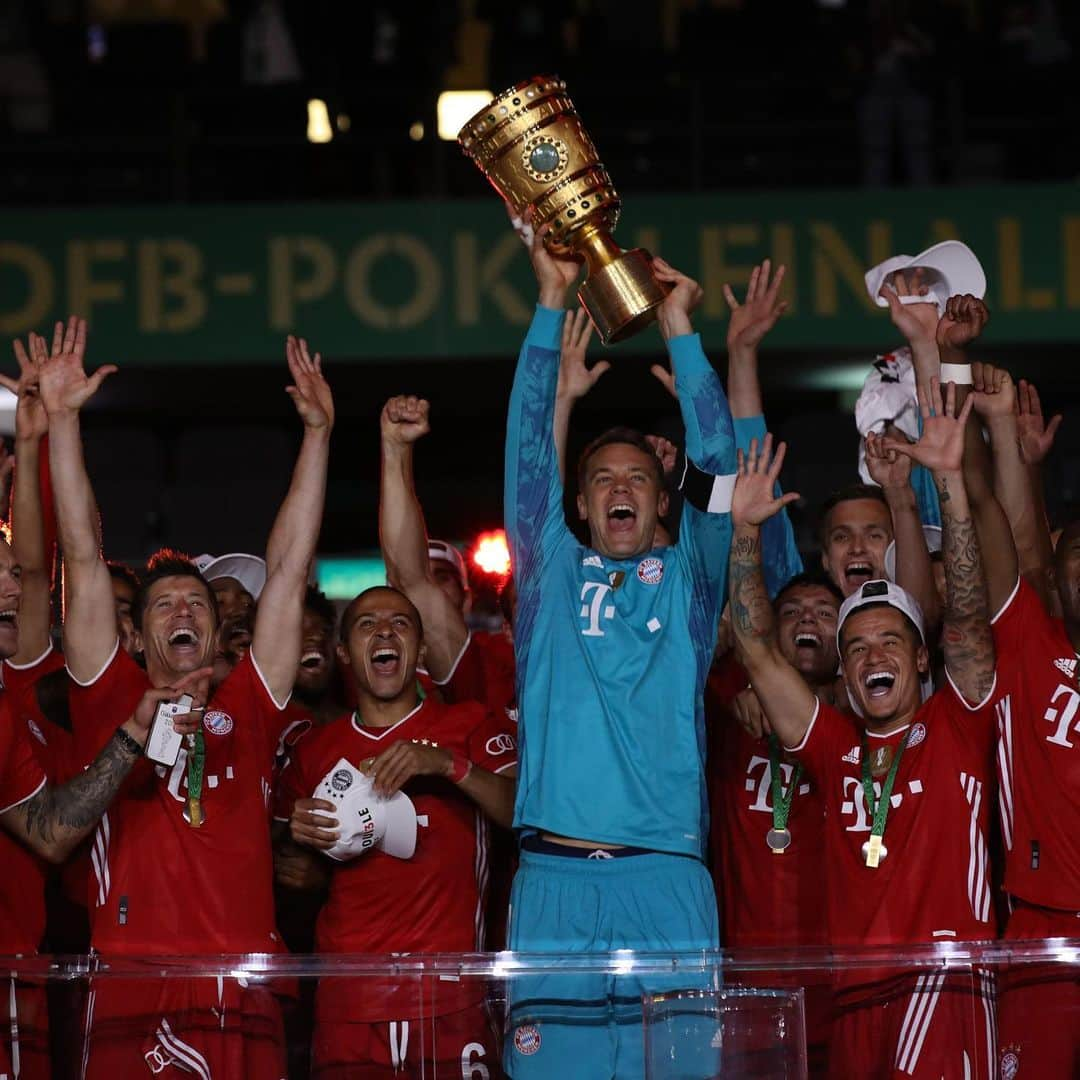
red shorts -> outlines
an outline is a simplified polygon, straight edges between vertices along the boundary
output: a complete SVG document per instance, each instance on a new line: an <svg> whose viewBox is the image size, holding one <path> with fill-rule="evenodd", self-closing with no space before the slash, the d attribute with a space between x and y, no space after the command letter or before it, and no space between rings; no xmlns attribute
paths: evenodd
<svg viewBox="0 0 1080 1080"><path fill-rule="evenodd" d="M828 1075L842 1080L908 1080L988 1080L996 1075L994 993L994 977L990 973L959 974L931 971L921 975L909 974L888 978L874 984L845 989L838 994L830 1042Z"/></svg>
<svg viewBox="0 0 1080 1080"><path fill-rule="evenodd" d="M417 1019L372 1022L316 1021L312 1049L312 1080L395 1080L424 1077L442 1080L474 1080L478 1077L501 1077L500 1058L494 1030L485 1004L479 1003L460 1011Z"/></svg>
<svg viewBox="0 0 1080 1080"><path fill-rule="evenodd" d="M286 1049L279 1000L265 987L242 987L236 981L211 979L160 980L98 979L92 982L88 997L84 1044L84 1080L112 1080L154 1075L194 1076L200 1080L237 1077L246 1080L282 1080L286 1075Z"/></svg>
<svg viewBox="0 0 1080 1080"><path fill-rule="evenodd" d="M17 1077L21 1080L47 1080L51 1075L49 1047L48 1010L45 989L40 985L32 985L9 978L0 982L0 1078Z"/></svg>
<svg viewBox="0 0 1080 1080"><path fill-rule="evenodd" d="M998 1014L1000 1057L1000 1076L1005 1080L1024 1080L1028 1077L1080 1077L1080 968L1056 964L1025 964L999 973ZM1033 940L1055 937L1080 938L1080 914L1031 907L1016 901L1016 906L1007 923L1005 938L1010 941Z"/></svg>

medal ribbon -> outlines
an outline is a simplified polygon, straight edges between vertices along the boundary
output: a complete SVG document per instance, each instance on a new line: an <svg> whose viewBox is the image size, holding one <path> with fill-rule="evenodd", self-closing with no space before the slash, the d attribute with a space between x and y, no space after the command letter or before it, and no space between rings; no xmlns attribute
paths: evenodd
<svg viewBox="0 0 1080 1080"><path fill-rule="evenodd" d="M202 825L201 798L203 784L205 760L205 743L201 726L193 735L188 736L189 742L187 764L188 808L189 824L196 829Z"/></svg>
<svg viewBox="0 0 1080 1080"><path fill-rule="evenodd" d="M890 805L890 800L899 764L913 729L909 728L899 744L883 785L880 800L876 799L870 763L867 738L864 731L861 738L861 761L862 783L868 810L872 816L872 827L871 836L883 837Z"/></svg>
<svg viewBox="0 0 1080 1080"><path fill-rule="evenodd" d="M779 740L775 734L769 734L771 778L771 791L773 811L773 828L777 831L785 830L789 816L794 794L803 772L802 763L796 763L787 794L783 793L781 777Z"/></svg>

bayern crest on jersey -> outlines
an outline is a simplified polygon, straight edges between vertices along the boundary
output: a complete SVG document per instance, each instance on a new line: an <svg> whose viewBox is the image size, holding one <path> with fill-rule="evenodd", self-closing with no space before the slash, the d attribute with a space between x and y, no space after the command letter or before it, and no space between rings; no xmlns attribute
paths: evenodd
<svg viewBox="0 0 1080 1080"><path fill-rule="evenodd" d="M658 585L662 581L664 570L663 560L653 557L648 557L639 563L637 569L637 575L640 581L649 585Z"/></svg>
<svg viewBox="0 0 1080 1080"><path fill-rule="evenodd" d="M1008 1047L1001 1059L1000 1068L1000 1074L1001 1080L1014 1080L1018 1073L1020 1066L1019 1056L1014 1047Z"/></svg>
<svg viewBox="0 0 1080 1080"><path fill-rule="evenodd" d="M927 733L927 729L923 723L919 722L913 726L908 742L908 748L911 748L921 743L925 740Z"/></svg>
<svg viewBox="0 0 1080 1080"><path fill-rule="evenodd" d="M221 736L227 735L233 730L233 720L230 715L219 710L211 710L204 715L204 728L211 734Z"/></svg>
<svg viewBox="0 0 1080 1080"><path fill-rule="evenodd" d="M514 1043L516 1050L523 1055L529 1056L536 1053L540 1048L542 1040L539 1029L535 1025L527 1024L518 1027L515 1032Z"/></svg>

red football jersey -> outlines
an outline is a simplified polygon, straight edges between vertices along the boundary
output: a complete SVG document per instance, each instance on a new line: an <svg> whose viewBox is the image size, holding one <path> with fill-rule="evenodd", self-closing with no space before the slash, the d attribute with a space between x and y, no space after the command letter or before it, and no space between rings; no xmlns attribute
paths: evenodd
<svg viewBox="0 0 1080 1080"><path fill-rule="evenodd" d="M504 633L473 632L469 636L446 681L437 685L446 701L453 704L475 701L483 703L499 716L506 715L516 722L516 696L513 644Z"/></svg>
<svg viewBox="0 0 1080 1080"><path fill-rule="evenodd" d="M726 947L812 946L825 944L824 808L822 796L805 769L792 796L787 824L792 843L779 855L766 845L766 835L773 826L772 769L768 739L755 739L738 724L730 705L735 695L749 685L746 673L731 657L713 667L706 685L705 702L709 749L707 772L710 794L712 874L721 906L722 940ZM786 796L797 768L790 754L783 754L780 763L782 790Z"/></svg>
<svg viewBox="0 0 1080 1080"><path fill-rule="evenodd" d="M39 946L44 928L44 877L40 861L5 830L0 830L0 856L5 884L0 890L0 954L33 954ZM12 709L7 694L0 694L0 813L11 809L35 795L46 784L46 775L31 746L31 738L24 721L17 718Z"/></svg>
<svg viewBox="0 0 1080 1080"><path fill-rule="evenodd" d="M199 829L186 822L187 751L183 747L172 769L143 759L137 763L94 834L93 855L92 945L101 952L139 954L203 954L223 952L272 952L280 949L274 918L269 813L272 769L284 711L274 702L250 652L215 691L204 715L205 760L202 799L205 820ZM150 683L146 673L120 649L93 683L83 686L72 680L71 710L80 757L88 763L133 710Z"/></svg>
<svg viewBox="0 0 1080 1080"><path fill-rule="evenodd" d="M826 806L826 863L829 875L828 910L832 945L883 945L995 937L987 833L992 774L993 694L976 709L965 704L951 684L936 692L916 713L895 778L884 837L887 855L876 869L866 866L862 846L870 838L872 823L861 780L861 724L830 707L819 703L803 743L793 751L820 783ZM868 749L873 758L892 757L908 728L881 737L867 732ZM874 789L879 799L885 773L874 777Z"/></svg>
<svg viewBox="0 0 1080 1080"><path fill-rule="evenodd" d="M487 820L472 801L444 778L416 777L403 788L415 806L419 824L416 850L411 860L398 859L377 849L346 863L335 863L329 898L318 918L316 937L317 951L361 953L476 951L483 939L483 907L487 882ZM399 740L426 739L463 754L475 764L498 774L516 765L516 745L508 725L478 704L449 706L430 696L392 728L374 728L361 725L354 713L308 733L293 750L289 766L283 772L275 799L275 816L287 821L298 798L309 798L332 767L343 757L358 767L362 761L382 753ZM406 984L397 994L383 987L378 994L341 994L342 1019L370 1021L411 1015L408 1003L417 991ZM451 992L441 995L445 1012L463 1007Z"/></svg>
<svg viewBox="0 0 1080 1080"><path fill-rule="evenodd" d="M42 710L37 697L37 684L42 678L64 668L64 655L50 644L47 650L31 664L16 666L8 660L3 661L2 672L3 686L17 715L25 720L34 739L35 753L52 782L61 783L80 771L74 764L74 742L72 733L50 720Z"/></svg>
<svg viewBox="0 0 1080 1080"><path fill-rule="evenodd" d="M1080 911L1080 684L1077 678L1078 658L1062 621L1049 617L1033 588L1022 580L1010 601L993 622L1000 673L997 698L999 805L1005 851L1005 890L1032 904L1068 911Z"/></svg>

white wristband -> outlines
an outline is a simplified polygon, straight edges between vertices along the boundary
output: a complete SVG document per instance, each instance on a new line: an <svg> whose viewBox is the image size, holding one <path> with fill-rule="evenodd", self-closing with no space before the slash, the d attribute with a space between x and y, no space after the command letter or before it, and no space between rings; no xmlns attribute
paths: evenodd
<svg viewBox="0 0 1080 1080"><path fill-rule="evenodd" d="M949 382L959 385L973 385L972 369L970 364L963 364L941 363L940 380L942 384Z"/></svg>

